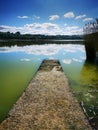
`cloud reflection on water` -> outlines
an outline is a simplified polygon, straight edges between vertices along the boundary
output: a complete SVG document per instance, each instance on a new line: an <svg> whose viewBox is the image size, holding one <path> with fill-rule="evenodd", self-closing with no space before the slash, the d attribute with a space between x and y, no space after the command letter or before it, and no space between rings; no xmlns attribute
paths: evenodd
<svg viewBox="0 0 98 130"><path fill-rule="evenodd" d="M57 59L62 59L62 62L66 64L71 64L72 61L80 63L83 61L84 61L85 57L85 50L84 45L78 45L74 44L76 45L70 44L58 44L60 45L56 44L46 44L42 45L37 45L25 46L21 47L17 46L7 47L0 47L0 53L10 53L14 52L19 53L17 52L22 52L28 55L31 55L36 56L40 58L40 57L44 57L50 59L51 59L52 56L52 59L57 58L55 59L59 58ZM22 61L30 61L30 59L28 58L23 57L21 60Z"/></svg>
<svg viewBox="0 0 98 130"><path fill-rule="evenodd" d="M66 59L62 60L63 62L63 63L67 64L71 64L72 60L70 59Z"/></svg>

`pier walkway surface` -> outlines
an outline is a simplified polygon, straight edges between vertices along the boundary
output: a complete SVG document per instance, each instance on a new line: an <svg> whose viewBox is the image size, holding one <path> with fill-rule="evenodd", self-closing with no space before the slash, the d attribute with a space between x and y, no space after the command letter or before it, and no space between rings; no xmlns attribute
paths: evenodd
<svg viewBox="0 0 98 130"><path fill-rule="evenodd" d="M25 91L19 99L15 104L12 109L9 113L7 118L0 124L0 130L91 130L91 128L77 100L74 96L71 90L70 86L66 77L59 62L55 60L44 60L35 76L34 77L29 84Z"/></svg>

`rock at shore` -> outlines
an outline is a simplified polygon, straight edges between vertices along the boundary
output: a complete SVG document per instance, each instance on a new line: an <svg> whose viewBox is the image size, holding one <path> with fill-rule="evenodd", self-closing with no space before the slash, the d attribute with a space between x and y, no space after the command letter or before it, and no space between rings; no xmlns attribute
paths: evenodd
<svg viewBox="0 0 98 130"><path fill-rule="evenodd" d="M32 79L24 93L22 95L13 107L11 111L9 112L8 116L0 125L0 130L91 130L91 128L83 112L80 107L78 102L76 98L74 97L67 79L65 75L59 62L55 60L45 60L41 65L38 71L33 79Z"/></svg>

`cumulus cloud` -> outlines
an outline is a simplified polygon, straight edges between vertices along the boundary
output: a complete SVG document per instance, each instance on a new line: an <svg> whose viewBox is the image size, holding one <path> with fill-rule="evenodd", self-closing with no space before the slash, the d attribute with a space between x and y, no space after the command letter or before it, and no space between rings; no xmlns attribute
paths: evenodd
<svg viewBox="0 0 98 130"><path fill-rule="evenodd" d="M75 30L79 28L78 26L68 26L67 25L66 30L70 31L71 30Z"/></svg>
<svg viewBox="0 0 98 130"><path fill-rule="evenodd" d="M17 16L17 18L24 19L30 18L27 16Z"/></svg>
<svg viewBox="0 0 98 130"><path fill-rule="evenodd" d="M67 24L64 25L64 27L60 27L58 24L54 24L50 22L46 23L40 23L26 24L22 27L8 26L3 25L1 26L0 27L2 30L2 32L8 32L6 31L12 32L14 33L18 31L22 34L28 34L26 33L31 34L37 34L52 35L61 35L59 34L65 35L69 35L82 34L83 30L77 26L67 26Z"/></svg>
<svg viewBox="0 0 98 130"><path fill-rule="evenodd" d="M76 19L81 19L87 16L84 14L82 15L76 16Z"/></svg>
<svg viewBox="0 0 98 130"><path fill-rule="evenodd" d="M43 28L51 30L56 29L58 30L59 28L60 27L56 24L49 23L45 23L41 25L43 25Z"/></svg>
<svg viewBox="0 0 98 130"><path fill-rule="evenodd" d="M86 21L92 21L94 19L92 18L86 18L82 20L85 22Z"/></svg>
<svg viewBox="0 0 98 130"><path fill-rule="evenodd" d="M2 27L2 32L9 32L7 31L11 32L16 33L14 32L20 31L20 33L22 28L20 27L11 26L1 25L0 27Z"/></svg>
<svg viewBox="0 0 98 130"><path fill-rule="evenodd" d="M78 27L79 26L65 26L65 29L64 29L67 34L70 35L82 34L83 33L83 29Z"/></svg>
<svg viewBox="0 0 98 130"><path fill-rule="evenodd" d="M75 16L73 12L68 12L64 14L64 17L67 18L74 18Z"/></svg>
<svg viewBox="0 0 98 130"><path fill-rule="evenodd" d="M0 26L0 30L6 29L5 28Z"/></svg>
<svg viewBox="0 0 98 130"><path fill-rule="evenodd" d="M40 23L27 24L24 26L23 30L27 30L28 31L28 33L31 33L31 34L46 34L46 35L55 35L60 33L60 28L59 25L56 24L53 24L53 23L42 23L41 25ZM27 32L26 33L27 33Z"/></svg>
<svg viewBox="0 0 98 130"><path fill-rule="evenodd" d="M59 19L59 15L51 15L49 18L49 20L53 20L51 21L58 19Z"/></svg>
<svg viewBox="0 0 98 130"><path fill-rule="evenodd" d="M33 20L38 19L40 19L40 16L34 15L33 16Z"/></svg>
<svg viewBox="0 0 98 130"><path fill-rule="evenodd" d="M27 24L22 27L7 26L4 25L0 26L1 27L3 32L8 32L6 31L14 32L14 33L18 31L23 34L29 33L30 34L41 34L52 35L61 34L60 30L61 32L59 25L50 23L41 23L43 24L38 23L34 23L32 24Z"/></svg>

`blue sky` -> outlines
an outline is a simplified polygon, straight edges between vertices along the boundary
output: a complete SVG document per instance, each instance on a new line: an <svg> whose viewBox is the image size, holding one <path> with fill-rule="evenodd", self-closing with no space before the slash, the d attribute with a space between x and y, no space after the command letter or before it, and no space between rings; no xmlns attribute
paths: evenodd
<svg viewBox="0 0 98 130"><path fill-rule="evenodd" d="M82 29L85 24L86 23L94 21L98 16L98 0L1 0L0 3L0 31L6 32L5 31L15 32L19 31L23 34L27 33L34 34L40 34L53 35L57 35L61 34L62 36L63 34L65 35L82 34Z"/></svg>

